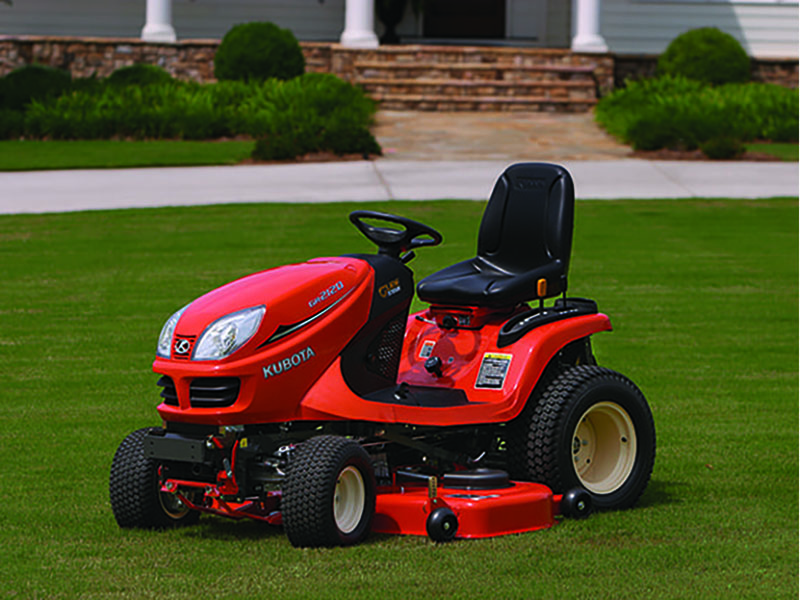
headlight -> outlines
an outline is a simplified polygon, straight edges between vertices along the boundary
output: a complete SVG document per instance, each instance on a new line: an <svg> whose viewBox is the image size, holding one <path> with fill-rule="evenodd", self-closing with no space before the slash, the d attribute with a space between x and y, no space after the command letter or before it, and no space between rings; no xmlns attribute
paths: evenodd
<svg viewBox="0 0 800 600"><path fill-rule="evenodd" d="M171 350L171 343L174 332L180 317L189 305L187 305L173 314L164 325L160 334L157 347L157 355L164 358L170 358Z"/></svg>
<svg viewBox="0 0 800 600"><path fill-rule="evenodd" d="M194 349L193 360L217 360L225 358L234 352L244 344L255 334L259 327L267 307L262 305L232 313L221 318L211 324L200 337Z"/></svg>

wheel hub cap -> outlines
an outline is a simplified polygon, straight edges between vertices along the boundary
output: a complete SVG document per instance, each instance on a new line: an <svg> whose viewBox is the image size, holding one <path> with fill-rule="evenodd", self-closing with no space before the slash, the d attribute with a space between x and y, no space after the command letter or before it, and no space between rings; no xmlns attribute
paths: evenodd
<svg viewBox="0 0 800 600"><path fill-rule="evenodd" d="M600 402L589 408L579 420L574 432L572 444L572 458L575 471L582 486L589 491L598 494L610 494L620 488L629 477L634 467L636 455L636 435L633 423L627 412L619 405L613 402Z"/></svg>
<svg viewBox="0 0 800 600"><path fill-rule="evenodd" d="M341 532L347 534L355 530L361 520L364 509L366 495L364 482L360 471L354 467L348 466L340 473L335 487L333 503L334 517L337 526Z"/></svg>

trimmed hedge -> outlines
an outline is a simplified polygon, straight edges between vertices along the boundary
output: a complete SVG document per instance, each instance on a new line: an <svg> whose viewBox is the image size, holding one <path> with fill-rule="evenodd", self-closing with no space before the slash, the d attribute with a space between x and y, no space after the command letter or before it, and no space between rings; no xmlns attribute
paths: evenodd
<svg viewBox="0 0 800 600"><path fill-rule="evenodd" d="M16 69L0 80L0 109L17 110L23 110L32 101L55 97L70 89L72 80L69 72L38 64L33 64Z"/></svg>
<svg viewBox="0 0 800 600"><path fill-rule="evenodd" d="M106 85L73 92L47 101L33 102L25 113L24 134L32 138L65 139L153 138L160 139L213 139L243 135L259 138L260 158L283 159L326 149L336 153L380 153L380 148L368 131L375 111L375 103L358 88L333 75L311 73L286 81L272 79L262 82L225 81L207 85L173 80L169 82L144 86L122 86Z"/></svg>
<svg viewBox="0 0 800 600"><path fill-rule="evenodd" d="M732 36L714 27L705 27L687 31L675 38L659 58L657 70L658 75L682 76L687 78L712 84L741 83L750 81L750 59L740 43Z"/></svg>
<svg viewBox="0 0 800 600"><path fill-rule="evenodd" d="M114 71L106 80L107 84L118 86L139 85L137 86L151 85L172 82L173 78L167 71L160 67L155 65L137 63L129 66L123 67Z"/></svg>
<svg viewBox="0 0 800 600"><path fill-rule="evenodd" d="M235 26L226 33L214 57L215 76L218 80L251 81L263 81L270 78L288 80L303 74L305 70L305 59L298 41L290 30L281 28L270 22L254 22Z"/></svg>
<svg viewBox="0 0 800 600"><path fill-rule="evenodd" d="M682 77L663 76L659 78L628 83L627 87L615 91L599 101L595 110L596 120L610 133L639 150L653 150L663 148L692 150L707 145L711 140L727 138L739 141L766 140L778 142L796 142L798 138L798 91L771 84L752 83L744 84L729 84L715 87Z"/></svg>

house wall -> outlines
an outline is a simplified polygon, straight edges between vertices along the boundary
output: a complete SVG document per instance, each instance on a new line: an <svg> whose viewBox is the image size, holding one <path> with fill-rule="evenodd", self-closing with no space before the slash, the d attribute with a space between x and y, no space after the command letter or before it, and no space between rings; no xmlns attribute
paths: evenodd
<svg viewBox="0 0 800 600"><path fill-rule="evenodd" d="M659 54L675 36L692 27L717 26L740 40L750 55L762 58L776 57L789 58L798 56L798 3L792 0L777 3L711 0L602 0L601 31L611 52L619 54ZM268 20L289 28L302 40L337 41L343 28L344 0L173 0L173 21L179 39L221 38L233 24L256 20ZM119 37L138 37L145 22L145 0L15 0L12 7L0 1L0 35L41 35ZM571 36L571 0L508 0L512 35L524 35L526 31L541 31L535 21L543 12L545 24L540 45L557 48L569 48ZM409 8L398 30L401 36L419 35L418 21ZM376 29L380 34L382 27L376 22Z"/></svg>
<svg viewBox="0 0 800 600"><path fill-rule="evenodd" d="M767 1L757 2L706 0L659 1L655 0L602 0L601 31L611 52L618 54L660 54L672 39L687 29L713 25L737 38L750 55L759 58L779 57L790 58L798 56L798 3L789 1L776 3Z"/></svg>
<svg viewBox="0 0 800 600"><path fill-rule="evenodd" d="M563 0L547 0L547 22L544 41L545 47L560 48L569 48L571 43L571 10L572 2Z"/></svg>
<svg viewBox="0 0 800 600"><path fill-rule="evenodd" d="M173 23L179 39L220 38L235 24L252 21L270 21L292 30L299 39L337 41L344 27L344 0L219 0L173 0ZM138 37L145 22L146 0L77 0L69 2L62 0L15 0L12 7L0 2L0 35L41 35L119 37Z"/></svg>

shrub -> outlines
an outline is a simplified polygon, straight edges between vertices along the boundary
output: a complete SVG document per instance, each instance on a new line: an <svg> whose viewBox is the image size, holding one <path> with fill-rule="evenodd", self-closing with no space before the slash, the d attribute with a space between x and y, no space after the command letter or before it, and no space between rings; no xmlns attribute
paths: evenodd
<svg viewBox="0 0 800 600"><path fill-rule="evenodd" d="M4 109L0 108L0 139L10 139L22 137L24 130L24 113L20 111Z"/></svg>
<svg viewBox="0 0 800 600"><path fill-rule="evenodd" d="M57 97L70 88L71 82L71 76L69 72L37 64L32 64L17 69L8 74L4 79L0 108L5 108L13 110L23 110L32 100L40 100L50 97Z"/></svg>
<svg viewBox="0 0 800 600"><path fill-rule="evenodd" d="M325 148L333 152L338 155L353 153L357 153L366 156L373 154L382 155L382 149L370 131L364 127L353 127L341 124L337 124L324 132L321 145Z"/></svg>
<svg viewBox="0 0 800 600"><path fill-rule="evenodd" d="M147 85L156 85L173 81L171 75L162 68L154 65L144 64L134 64L134 65L123 67L114 71L107 79L109 85L123 86L134 85L142 86Z"/></svg>
<svg viewBox="0 0 800 600"><path fill-rule="evenodd" d="M713 84L736 83L747 82L750 78L750 59L738 41L732 36L712 26L687 31L675 38L659 58L657 73L661 75L681 76L695 80Z"/></svg>
<svg viewBox="0 0 800 600"><path fill-rule="evenodd" d="M291 159L307 153L303 151L302 147L296 135L292 132L275 132L267 136L262 137L257 140L251 155L253 159L266 161Z"/></svg>
<svg viewBox="0 0 800 600"><path fill-rule="evenodd" d="M219 80L236 80L247 81L274 78L286 80L302 75L305 69L305 59L297 39L290 30L281 28L270 22L255 22L235 26L226 33L214 57L215 77Z"/></svg>
<svg viewBox="0 0 800 600"><path fill-rule="evenodd" d="M208 85L177 81L145 86L90 86L59 97L32 103L25 114L25 135L34 138L48 137L54 139L107 139L112 137L210 139L226 136L247 135L262 139L259 158L283 159L321 150L330 150L337 153L377 153L381 150L368 131L376 105L358 88L332 75L308 74L288 81L272 79L261 82L224 81Z"/></svg>
<svg viewBox="0 0 800 600"><path fill-rule="evenodd" d="M610 133L637 149L652 150L661 148L694 149L716 138L731 138L742 141L757 140L798 141L798 91L769 84L752 83L744 84L730 84L714 87L682 77L665 76L657 79L629 82L628 87L617 90L600 100L595 111L597 121Z"/></svg>
<svg viewBox="0 0 800 600"><path fill-rule="evenodd" d="M741 140L725 135L712 138L704 143L700 144L700 148L705 155L709 158L717 160L723 160L732 159L744 153L745 148Z"/></svg>

